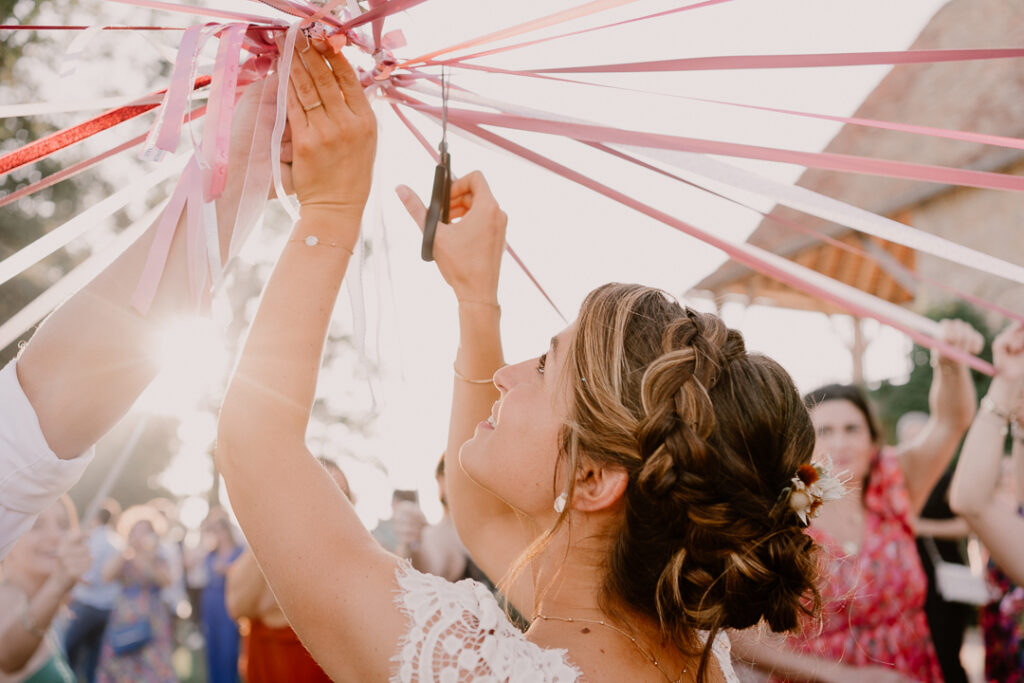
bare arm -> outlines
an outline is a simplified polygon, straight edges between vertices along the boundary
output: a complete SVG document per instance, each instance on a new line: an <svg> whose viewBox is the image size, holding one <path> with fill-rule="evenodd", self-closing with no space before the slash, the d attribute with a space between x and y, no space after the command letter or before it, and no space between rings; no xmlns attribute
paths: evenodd
<svg viewBox="0 0 1024 683"><path fill-rule="evenodd" d="M1024 548L1016 541L1024 531L1024 522L1011 507L1002 504L994 494L1002 470L1001 463L1008 419L1016 408L1018 422L1024 412L1020 407L1024 385L1024 327L1017 325L999 335L993 346L997 375L992 381L985 401L986 407L978 413L969 431L950 489L950 503L955 512L963 516L990 552L996 563L1016 581L1024 581ZM1020 475L1020 463L1024 456L1024 445L1019 438L1015 438L1013 448L1016 474Z"/></svg>
<svg viewBox="0 0 1024 683"><path fill-rule="evenodd" d="M385 680L406 621L393 603L397 558L384 552L365 529L336 483L306 449L304 438L315 395L315 387L327 329L368 194L376 141L374 116L351 67L341 56L329 55L333 73L313 51L294 56L288 106L295 153L293 173L302 215L272 274L221 411L216 455L235 511L263 571L287 617L306 646L334 681ZM304 239L316 236L320 244L306 246Z"/></svg>
<svg viewBox="0 0 1024 683"><path fill-rule="evenodd" d="M20 671L29 661L39 647L57 612L68 593L90 565L90 555L78 532L71 532L62 541L57 552L57 568L34 594L28 597L12 586L3 586L0 597L0 671L8 674Z"/></svg>
<svg viewBox="0 0 1024 683"><path fill-rule="evenodd" d="M729 634L735 656L740 660L754 665L759 669L794 680L827 683L835 679L836 671L842 666L838 663L816 657L794 653L785 646L785 637L755 628L742 631L734 631Z"/></svg>
<svg viewBox="0 0 1024 683"><path fill-rule="evenodd" d="M911 679L883 666L854 667L830 660L795 652L786 646L786 637L781 635L753 628L742 631L733 631L729 633L736 659L751 664L764 671L793 680L814 683L913 683Z"/></svg>
<svg viewBox="0 0 1024 683"><path fill-rule="evenodd" d="M898 452L913 511L918 515L924 506L932 489L950 462L962 437L970 425L975 412L976 394L968 366L939 355L929 394L929 419L917 438L910 444L900 444ZM985 341L978 332L962 321L944 320L942 324L944 340L969 353L979 353Z"/></svg>
<svg viewBox="0 0 1024 683"><path fill-rule="evenodd" d="M122 552L110 558L103 568L102 573L104 582L110 582L119 578L124 567L126 560L126 555Z"/></svg>
<svg viewBox="0 0 1024 683"><path fill-rule="evenodd" d="M155 224L95 279L61 305L41 325L22 352L17 365L18 378L37 415L47 443L60 459L72 459L83 453L121 419L159 370L152 354L155 338L166 322L196 313L195 297L189 292L186 235L182 219L178 225L164 273L152 306L146 315L140 315L130 304L155 234ZM226 257L235 215L234 208L241 193L246 161L259 98L259 88L251 88L236 106L227 185L216 207L222 257Z"/></svg>
<svg viewBox="0 0 1024 683"><path fill-rule="evenodd" d="M537 533L524 527L510 506L479 486L466 475L459 462L460 449L473 435L478 424L489 416L499 393L493 383L480 381L490 378L504 363L500 332L500 309L497 303L497 289L507 221L482 174L474 172L453 183L450 215L459 221L451 225L439 224L435 240L435 260L444 279L452 288L458 302L459 344L454 363L455 377L445 462L445 468L451 514L459 535L474 560L492 580L499 581ZM422 229L426 210L422 202L407 188L400 187L399 195L410 214ZM522 580L510 593L512 603L528 613L532 608L532 585Z"/></svg>
<svg viewBox="0 0 1024 683"><path fill-rule="evenodd" d="M423 530L422 541L419 550L412 555L411 559L415 567L421 571L435 575L442 576L452 582L463 577L466 566L466 560L465 553L454 533L454 529L444 527L443 524L428 527Z"/></svg>
<svg viewBox="0 0 1024 683"><path fill-rule="evenodd" d="M970 533L970 528L966 521L961 516L949 519L940 519L918 518L915 524L915 532L918 537L928 537L946 540L959 540L967 537Z"/></svg>
<svg viewBox="0 0 1024 683"><path fill-rule="evenodd" d="M226 605L229 615L235 619L246 617L252 618L259 615L261 599L268 588L264 577L251 550L245 550L230 567L226 576Z"/></svg>

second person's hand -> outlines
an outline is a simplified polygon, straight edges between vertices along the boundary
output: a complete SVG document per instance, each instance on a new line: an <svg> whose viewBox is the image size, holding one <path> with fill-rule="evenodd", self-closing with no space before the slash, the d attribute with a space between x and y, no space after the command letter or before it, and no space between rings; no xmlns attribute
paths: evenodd
<svg viewBox="0 0 1024 683"><path fill-rule="evenodd" d="M291 63L287 107L293 149L292 176L297 198L303 209L314 208L361 215L369 193L376 147L376 119L355 73L345 57L320 39L307 42L300 36Z"/></svg>
<svg viewBox="0 0 1024 683"><path fill-rule="evenodd" d="M508 217L501 209L482 173L475 171L452 182L450 212L451 224L438 223L434 246L435 261L442 275L460 302L497 304L497 288ZM395 189L406 209L422 231L426 214L424 203L406 186L400 185Z"/></svg>

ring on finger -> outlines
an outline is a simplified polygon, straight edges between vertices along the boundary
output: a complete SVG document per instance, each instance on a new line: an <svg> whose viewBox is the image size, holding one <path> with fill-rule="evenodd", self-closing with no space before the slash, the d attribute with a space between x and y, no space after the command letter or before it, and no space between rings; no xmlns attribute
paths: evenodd
<svg viewBox="0 0 1024 683"><path fill-rule="evenodd" d="M319 107L323 106L323 102L318 100L318 101L310 106L302 105L303 110L307 113Z"/></svg>

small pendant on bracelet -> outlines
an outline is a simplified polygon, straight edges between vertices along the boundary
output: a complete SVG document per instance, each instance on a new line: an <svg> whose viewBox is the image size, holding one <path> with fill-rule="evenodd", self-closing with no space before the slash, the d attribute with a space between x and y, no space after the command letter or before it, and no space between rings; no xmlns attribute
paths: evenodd
<svg viewBox="0 0 1024 683"><path fill-rule="evenodd" d="M338 248L354 256L353 250L347 247L338 244L334 242L322 242L316 235L310 235L304 238L300 238L290 239L289 242L301 243L309 247L314 247L319 245Z"/></svg>

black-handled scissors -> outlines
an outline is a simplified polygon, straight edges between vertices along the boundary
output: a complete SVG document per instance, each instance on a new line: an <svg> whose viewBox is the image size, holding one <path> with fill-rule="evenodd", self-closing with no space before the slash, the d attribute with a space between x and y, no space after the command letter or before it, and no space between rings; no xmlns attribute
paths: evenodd
<svg viewBox="0 0 1024 683"><path fill-rule="evenodd" d="M442 69L442 139L439 145L439 161L435 169L431 200L425 219L421 252L422 261L434 261L433 248L438 221L448 223L450 219L451 186L452 182L451 161L447 143L448 86Z"/></svg>

